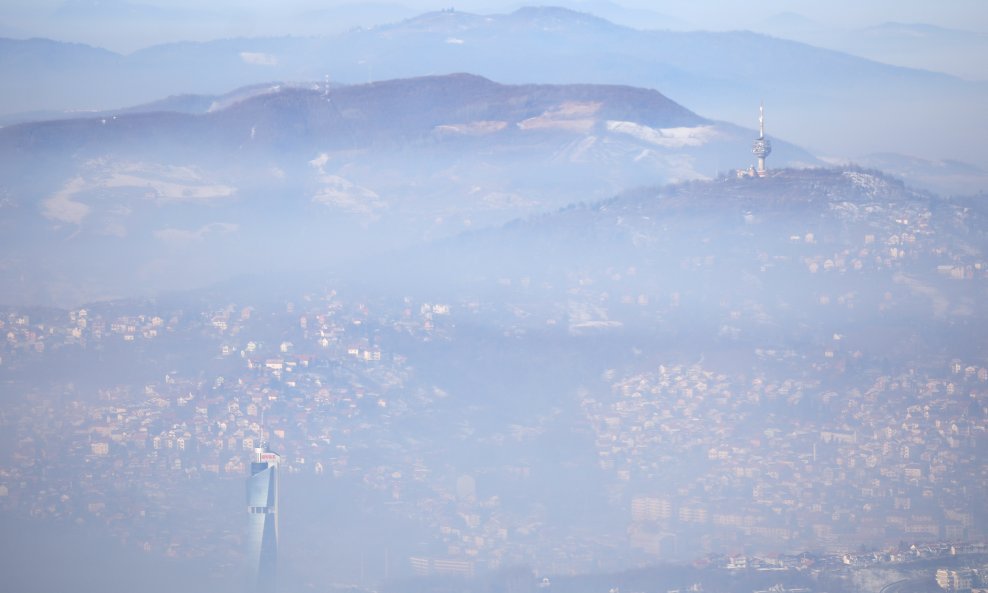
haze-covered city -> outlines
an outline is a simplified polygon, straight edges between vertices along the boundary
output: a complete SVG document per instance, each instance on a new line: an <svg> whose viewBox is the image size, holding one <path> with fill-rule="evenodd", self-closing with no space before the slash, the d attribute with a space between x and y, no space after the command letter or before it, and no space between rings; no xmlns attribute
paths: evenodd
<svg viewBox="0 0 988 593"><path fill-rule="evenodd" d="M316 2L11 1L0 7L0 242L0 556L8 590L24 592L235 592L966 593L988 589L988 310L988 156L982 141L988 131L988 11L978 2L698 2L574 1L551 5Z"/></svg>

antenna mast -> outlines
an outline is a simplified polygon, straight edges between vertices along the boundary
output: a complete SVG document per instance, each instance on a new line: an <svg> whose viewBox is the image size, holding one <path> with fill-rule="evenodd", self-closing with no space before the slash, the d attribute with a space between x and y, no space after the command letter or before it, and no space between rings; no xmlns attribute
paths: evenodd
<svg viewBox="0 0 988 593"><path fill-rule="evenodd" d="M765 135L764 130L764 104L763 100L760 104L759 117L760 134L759 137L760 139L764 139Z"/></svg>

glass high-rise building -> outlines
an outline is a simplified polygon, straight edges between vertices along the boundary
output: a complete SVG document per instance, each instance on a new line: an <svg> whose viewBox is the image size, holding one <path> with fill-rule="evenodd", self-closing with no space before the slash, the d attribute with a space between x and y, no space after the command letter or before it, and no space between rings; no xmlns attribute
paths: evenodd
<svg viewBox="0 0 988 593"><path fill-rule="evenodd" d="M250 467L250 474L246 486L248 514L247 551L246 564L246 593L275 593L277 589L278 513L278 479L277 472L281 456L268 450L266 444L254 450L254 458Z"/></svg>

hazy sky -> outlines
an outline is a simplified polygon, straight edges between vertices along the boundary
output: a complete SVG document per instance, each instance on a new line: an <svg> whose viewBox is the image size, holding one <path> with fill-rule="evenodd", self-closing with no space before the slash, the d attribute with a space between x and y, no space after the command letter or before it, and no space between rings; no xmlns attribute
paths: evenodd
<svg viewBox="0 0 988 593"><path fill-rule="evenodd" d="M689 20L702 27L729 27L783 12L796 12L829 24L859 26L892 20L904 22L926 22L939 25L984 30L988 27L988 4L982 0L944 0L936 3L925 0L771 0L748 2L733 0L672 0L661 2L642 0L621 0L613 3L628 7L643 8ZM358 4L352 0L212 0L205 3L200 0L139 0L131 3L168 8L206 9L219 12L228 11L261 14L276 12L287 13L339 5ZM462 0L455 2L440 0L376 0L373 4L403 5L415 9L426 10L453 7L464 10L495 12L512 9L520 5L592 5L602 3L598 0L568 0L521 2L509 2L494 0ZM5 0L3 13L14 10L40 13L51 12L67 2L61 0ZM106 5L116 3L116 0L76 0L77 4Z"/></svg>

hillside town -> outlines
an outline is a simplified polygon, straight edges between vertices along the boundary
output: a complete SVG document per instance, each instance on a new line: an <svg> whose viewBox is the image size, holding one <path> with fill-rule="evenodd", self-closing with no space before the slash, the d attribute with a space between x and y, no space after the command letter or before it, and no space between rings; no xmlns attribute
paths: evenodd
<svg viewBox="0 0 988 593"><path fill-rule="evenodd" d="M291 298L245 301L213 292L166 299L107 302L70 310L6 309L0 318L0 371L6 403L0 417L6 445L0 458L0 509L22 517L96 526L127 546L166 557L208 559L219 573L236 571L244 545L242 487L252 450L264 442L283 457L283 490L361 493L348 500L382 526L401 525L388 549L342 578L362 584L395 576L474 575L524 564L540 575L569 575L669 562L703 562L725 570L854 568L984 552L988 383L983 343L918 344L894 314L886 327L862 331L831 315L805 327L801 343L786 346L758 328L784 316L776 295L716 302L708 316L712 335L671 349L664 341L690 291L640 292L643 270L583 267L566 271L562 302L531 297L549 283L529 276L492 279L505 298L453 290L442 300L364 294L343 282ZM844 238L811 224L767 241L776 250L752 259L750 274L780 274L807 288L787 296L801 321L807 306L872 317L926 303L917 324L983 323L982 313L965 300L983 291L988 274L982 255L936 233L926 212L883 212ZM653 337L616 350L595 346L647 317ZM948 590L977 588L981 572L940 575ZM287 540L284 549L302 563L328 553L319 545L293 550ZM700 249L679 262L684 269L718 267ZM813 279L830 273L840 278L841 291L821 292ZM488 352L498 352L516 367L485 367ZM905 349L874 331L911 340ZM503 372L531 378L502 383ZM476 373L473 383L455 376Z"/></svg>

